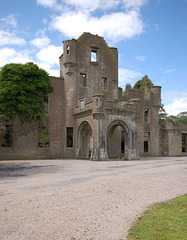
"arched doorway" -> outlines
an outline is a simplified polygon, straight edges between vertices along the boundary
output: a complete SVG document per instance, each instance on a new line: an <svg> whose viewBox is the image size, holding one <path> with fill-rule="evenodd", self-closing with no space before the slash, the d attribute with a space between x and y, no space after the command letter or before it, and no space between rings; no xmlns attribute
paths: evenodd
<svg viewBox="0 0 187 240"><path fill-rule="evenodd" d="M127 155L128 150L130 141L129 140L129 131L127 125L122 121L114 121L109 125L107 133L107 146L108 156L110 159L115 158L125 159Z"/></svg>
<svg viewBox="0 0 187 240"><path fill-rule="evenodd" d="M91 157L93 146L93 140L92 129L90 123L86 121L85 121L83 122L82 122L79 128L78 133L78 153L77 157L80 158L85 158L89 159Z"/></svg>

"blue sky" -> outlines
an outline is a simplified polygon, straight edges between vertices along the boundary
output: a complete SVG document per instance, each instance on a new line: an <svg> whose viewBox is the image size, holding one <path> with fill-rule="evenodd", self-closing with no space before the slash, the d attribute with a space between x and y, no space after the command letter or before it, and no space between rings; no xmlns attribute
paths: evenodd
<svg viewBox="0 0 187 240"><path fill-rule="evenodd" d="M167 113L175 115L183 111L187 111L187 0L78 0L0 0L0 68L8 63L25 63L29 61L33 61L43 68L53 76L59 76L59 61L58 57L62 54L62 41L68 39L77 38L84 32L88 32L99 35L104 37L109 46L118 48L119 54L119 86L124 88L127 83L133 84L147 74L154 84L162 86L162 102L165 106Z"/></svg>

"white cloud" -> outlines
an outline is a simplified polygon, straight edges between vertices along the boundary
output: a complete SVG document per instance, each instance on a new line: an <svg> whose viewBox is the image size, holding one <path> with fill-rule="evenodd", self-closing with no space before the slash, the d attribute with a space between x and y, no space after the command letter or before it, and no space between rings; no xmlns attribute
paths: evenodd
<svg viewBox="0 0 187 240"><path fill-rule="evenodd" d="M164 107L166 111L169 115L176 115L181 112L186 111L187 111L187 90L182 91L174 90L168 90L164 92L163 91L162 96L163 102L167 102L166 103ZM168 103L170 104L167 104Z"/></svg>
<svg viewBox="0 0 187 240"><path fill-rule="evenodd" d="M36 47L41 48L48 46L50 42L50 39L49 38L45 36L46 37L36 38L30 41L30 43Z"/></svg>
<svg viewBox="0 0 187 240"><path fill-rule="evenodd" d="M176 69L167 69L163 72L167 74L172 73L176 71Z"/></svg>
<svg viewBox="0 0 187 240"><path fill-rule="evenodd" d="M146 60L147 56L142 56L144 55L140 56L136 56L135 59L136 60L142 62Z"/></svg>
<svg viewBox="0 0 187 240"><path fill-rule="evenodd" d="M61 10L69 8L75 9L79 11L86 11L93 12L98 9L102 10L113 9L118 8L116 7L122 6L127 9L135 9L137 10L142 6L148 2L148 0L94 0L94 4L92 0L58 0L37 0L37 4L41 5L45 7L49 7L57 10Z"/></svg>
<svg viewBox="0 0 187 240"><path fill-rule="evenodd" d="M65 9L65 8L62 3L63 2L58 3L58 0L36 0L37 4L47 8L47 7L52 9L55 10L60 11L64 11Z"/></svg>
<svg viewBox="0 0 187 240"><path fill-rule="evenodd" d="M16 36L14 32L11 33L6 31L0 30L0 46L7 45L25 45L26 43L26 41L22 38Z"/></svg>
<svg viewBox="0 0 187 240"><path fill-rule="evenodd" d="M97 9L107 9L114 8L122 1L118 0L94 0L94 5L92 0L62 0L62 2L79 10L80 12L80 8L83 11L92 11L92 12L96 10Z"/></svg>
<svg viewBox="0 0 187 240"><path fill-rule="evenodd" d="M54 7L57 3L57 1L55 0L37 0L37 4L40 5L41 5L45 7Z"/></svg>
<svg viewBox="0 0 187 240"><path fill-rule="evenodd" d="M20 63L24 64L28 62L33 62L33 59L30 57L28 52L27 51L23 51L15 54L17 55L9 59L10 63Z"/></svg>
<svg viewBox="0 0 187 240"><path fill-rule="evenodd" d="M123 88L124 88L127 83L133 84L137 81L139 80L137 78L141 77L143 74L141 72L137 72L133 70L121 68L119 68L119 86Z"/></svg>
<svg viewBox="0 0 187 240"><path fill-rule="evenodd" d="M46 35L46 30L48 29L44 28L42 29L37 30L37 31L35 35L39 37L40 36L41 37L45 37Z"/></svg>
<svg viewBox="0 0 187 240"><path fill-rule="evenodd" d="M45 70L47 71L45 72L48 72L50 76L52 76L59 77L60 73L59 66L58 68L56 67L57 68L52 68L50 64L46 63L37 62L36 64L41 68Z"/></svg>
<svg viewBox="0 0 187 240"><path fill-rule="evenodd" d="M6 25L9 25L13 27L14 28L16 28L18 24L16 18L15 19L14 15L10 15L5 18L1 18L0 21L1 22Z"/></svg>
<svg viewBox="0 0 187 240"><path fill-rule="evenodd" d="M22 64L33 61L29 54L30 53L26 50L19 51L19 52L12 48L4 48L0 49L0 67L2 67L6 64L11 63L24 63Z"/></svg>
<svg viewBox="0 0 187 240"><path fill-rule="evenodd" d="M9 59L14 56L15 56L16 51L14 49L10 48L2 48L4 49L0 49L0 67L3 67L7 62L8 64L8 59Z"/></svg>
<svg viewBox="0 0 187 240"><path fill-rule="evenodd" d="M148 0L122 0L126 8L134 8L138 9L139 8L148 2Z"/></svg>
<svg viewBox="0 0 187 240"><path fill-rule="evenodd" d="M57 64L59 65L59 58L62 53L63 53L63 49L61 45L60 47L58 46L50 45L45 48L41 49L37 54L37 56L38 60L42 63L50 64L51 66Z"/></svg>
<svg viewBox="0 0 187 240"><path fill-rule="evenodd" d="M51 76L59 77L60 74L58 58L61 53L62 53L62 49L60 47L57 52L57 48L59 48L54 46L49 49L47 49L47 52L51 54L50 57L49 57L46 52L46 58L45 60L45 55L43 52L41 55L40 61L38 62L34 61L32 57L30 56L30 52L26 50L22 50L21 52L17 52L15 49L11 48L6 48L0 49L0 68L9 63L20 63L24 64L28 62L34 62L41 68L46 70L50 75ZM48 61L52 54L50 53L54 51L55 49L56 53L56 56L52 57L52 60ZM57 62L58 66L55 65Z"/></svg>
<svg viewBox="0 0 187 240"><path fill-rule="evenodd" d="M49 69L49 75L52 76L56 77L60 77L60 70L53 69Z"/></svg>
<svg viewBox="0 0 187 240"><path fill-rule="evenodd" d="M169 115L176 115L180 113L181 112L187 111L187 95L186 97L176 98L174 98L173 102L170 104L164 106L164 107L166 111Z"/></svg>
<svg viewBox="0 0 187 240"><path fill-rule="evenodd" d="M91 17L88 13L78 12L69 12L65 13L60 16L57 16L52 19L51 28L58 30L68 37L78 37L84 32L89 32L100 35L107 37L105 38L113 39L113 41L119 41L126 38L131 38L142 33L143 31L143 23L140 14L136 11L128 11L127 13L123 12L118 12L105 15L99 18L97 17Z"/></svg>

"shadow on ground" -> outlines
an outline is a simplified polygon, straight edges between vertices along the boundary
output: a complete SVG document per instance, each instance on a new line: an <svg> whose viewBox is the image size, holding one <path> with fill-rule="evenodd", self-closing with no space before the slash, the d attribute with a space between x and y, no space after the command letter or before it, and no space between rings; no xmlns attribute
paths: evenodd
<svg viewBox="0 0 187 240"><path fill-rule="evenodd" d="M53 173L58 171L57 167L52 165L40 166L36 165L32 165L28 163L21 163L17 164L13 163L0 163L0 179L10 178L19 177L32 176L38 174L49 173Z"/></svg>

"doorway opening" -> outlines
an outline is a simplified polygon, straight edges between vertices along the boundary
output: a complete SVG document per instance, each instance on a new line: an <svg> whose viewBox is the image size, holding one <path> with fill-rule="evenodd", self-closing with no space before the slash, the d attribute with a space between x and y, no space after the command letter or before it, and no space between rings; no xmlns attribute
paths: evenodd
<svg viewBox="0 0 187 240"><path fill-rule="evenodd" d="M110 125L108 129L107 140L107 145L108 157L111 159L115 158L124 159L128 148L128 130L126 126L123 122L119 121L116 121L111 124Z"/></svg>
<svg viewBox="0 0 187 240"><path fill-rule="evenodd" d="M91 157L93 148L93 138L91 125L86 121L84 121L80 126L78 132L78 158L89 159Z"/></svg>

